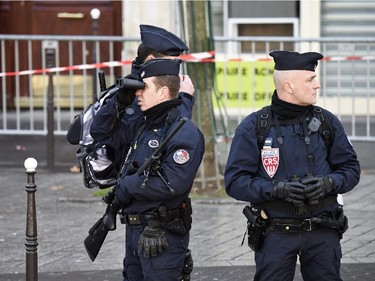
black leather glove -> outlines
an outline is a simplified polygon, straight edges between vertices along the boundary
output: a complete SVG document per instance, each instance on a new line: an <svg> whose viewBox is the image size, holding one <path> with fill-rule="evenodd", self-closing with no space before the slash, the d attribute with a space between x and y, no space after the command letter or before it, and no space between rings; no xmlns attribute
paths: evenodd
<svg viewBox="0 0 375 281"><path fill-rule="evenodd" d="M334 192L335 191L335 187L334 182L332 178L328 176L310 176L312 177L308 177L301 180L301 183L306 185L307 186L305 190L305 197L310 201L308 202L313 202L317 203L317 201L321 199Z"/></svg>
<svg viewBox="0 0 375 281"><path fill-rule="evenodd" d="M145 58L144 59L140 58L137 56L132 62L131 69L131 73L137 73L141 68Z"/></svg>
<svg viewBox="0 0 375 281"><path fill-rule="evenodd" d="M112 231L116 229L116 218L117 214L121 209L121 205L117 198L115 197L113 201L109 204L107 206L106 211L103 217L103 223L106 228L110 231Z"/></svg>
<svg viewBox="0 0 375 281"><path fill-rule="evenodd" d="M154 257L168 249L168 243L166 238L160 226L160 222L156 221L152 221L151 225L148 224L143 230L140 236L138 243L138 252L139 256L143 251L143 254L146 259L150 257Z"/></svg>
<svg viewBox="0 0 375 281"><path fill-rule="evenodd" d="M116 85L119 89L117 93L117 101L121 104L125 106L128 106L132 104L135 98L135 93L137 89L142 89L144 86L143 82L139 81L138 77L134 74L129 74L123 78L121 77L116 80Z"/></svg>
<svg viewBox="0 0 375 281"><path fill-rule="evenodd" d="M304 204L305 198L305 194L304 190L306 187L305 185L299 182L285 181L274 181L273 184L272 198L277 198L288 202L293 204L297 206L300 206Z"/></svg>

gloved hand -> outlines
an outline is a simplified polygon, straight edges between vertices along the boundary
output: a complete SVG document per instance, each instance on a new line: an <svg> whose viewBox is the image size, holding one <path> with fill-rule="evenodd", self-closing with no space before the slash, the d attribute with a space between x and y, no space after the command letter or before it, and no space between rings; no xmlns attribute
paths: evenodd
<svg viewBox="0 0 375 281"><path fill-rule="evenodd" d="M277 198L288 202L293 204L297 206L300 206L304 204L305 198L305 194L304 190L306 187L305 185L299 182L287 181L274 181L273 184L272 198Z"/></svg>
<svg viewBox="0 0 375 281"><path fill-rule="evenodd" d="M301 183L306 185L307 186L305 190L305 196L309 201L310 202L316 202L321 199L334 192L335 190L335 186L334 182L332 178L328 176L312 176L302 179L301 178Z"/></svg>
<svg viewBox="0 0 375 281"><path fill-rule="evenodd" d="M118 78L116 81L116 85L119 89L117 93L117 101L121 104L125 106L128 106L132 104L135 98L135 96L136 88L140 88L135 86L138 84L143 82L140 82L135 74L130 74L122 78Z"/></svg>
<svg viewBox="0 0 375 281"><path fill-rule="evenodd" d="M116 229L116 218L117 214L121 209L121 205L117 198L115 197L113 201L109 204L107 206L106 211L103 217L103 223L106 228L110 231L112 231Z"/></svg>
<svg viewBox="0 0 375 281"><path fill-rule="evenodd" d="M168 243L164 234L161 229L160 224L156 223L156 225L152 225L152 226L147 225L143 230L140 236L138 243L138 252L139 256L143 251L143 254L146 259L150 257L150 256L155 257L159 253L161 253L168 248Z"/></svg>
<svg viewBox="0 0 375 281"><path fill-rule="evenodd" d="M146 58L141 58L137 56L132 62L131 69L131 73L137 73L141 68L143 63Z"/></svg>

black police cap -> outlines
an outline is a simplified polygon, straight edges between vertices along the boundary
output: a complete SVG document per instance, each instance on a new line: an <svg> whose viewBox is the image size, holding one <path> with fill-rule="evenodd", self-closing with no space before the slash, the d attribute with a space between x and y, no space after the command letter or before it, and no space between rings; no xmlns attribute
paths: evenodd
<svg viewBox="0 0 375 281"><path fill-rule="evenodd" d="M146 46L160 53L167 55L174 56L180 56L183 52L188 50L188 48L182 40L178 37L172 33L160 27L149 25L140 25L140 31L142 43Z"/></svg>
<svg viewBox="0 0 375 281"><path fill-rule="evenodd" d="M314 52L310 52L302 53L287 51L273 51L268 54L274 58L275 65L274 70L304 70L315 71L318 61L324 57L320 53Z"/></svg>
<svg viewBox="0 0 375 281"><path fill-rule="evenodd" d="M140 79L143 79L149 77L155 76L170 75L174 75L178 76L180 71L180 65L183 61L180 59L153 59L148 61L141 65L141 68L138 70L137 75Z"/></svg>

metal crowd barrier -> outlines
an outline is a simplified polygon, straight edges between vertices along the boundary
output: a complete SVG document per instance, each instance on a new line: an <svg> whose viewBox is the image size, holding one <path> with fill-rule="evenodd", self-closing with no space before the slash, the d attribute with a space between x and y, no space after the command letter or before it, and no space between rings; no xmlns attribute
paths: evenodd
<svg viewBox="0 0 375 281"><path fill-rule="evenodd" d="M233 134L236 126L246 115L268 103L273 91L272 72L273 64L268 54L271 50L280 49L294 50L302 52L315 51L321 52L325 57L319 65L318 70L321 89L318 103L338 115L344 123L349 137L353 140L374 141L375 65L374 51L375 47L375 38L327 38L305 39L289 37L239 37L233 38L215 37L215 57L210 60L215 66L215 86L212 92L212 112L217 123L216 132L218 142L228 140ZM53 135L65 135L71 120L75 115L90 104L97 91L96 74L99 67L106 72L107 85L114 83L116 76L129 74L131 60L135 57L136 49L139 43L139 38L100 36L54 36L0 35L0 87L1 91L0 134L9 135L31 134L40 135L48 135L48 119L53 118ZM203 110L207 105L197 104L197 111ZM53 106L53 114L48 114L48 106ZM199 59L195 59L194 63L200 63ZM48 84L52 79L53 87Z"/></svg>

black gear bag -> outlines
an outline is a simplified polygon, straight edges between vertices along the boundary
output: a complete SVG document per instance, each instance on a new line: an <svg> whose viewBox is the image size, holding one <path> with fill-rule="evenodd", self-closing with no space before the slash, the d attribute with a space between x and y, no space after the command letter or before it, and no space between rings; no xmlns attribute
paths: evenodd
<svg viewBox="0 0 375 281"><path fill-rule="evenodd" d="M90 127L93 121L93 118L106 102L110 98L117 92L118 88L114 85L106 89L105 83L104 72L99 70L99 79L101 91L99 99L89 106L82 112L75 116L71 123L66 136L68 143L80 146L76 153L76 156L79 161L81 171L83 176L83 180L85 187L90 188L98 187L102 189L110 187L115 184L118 167L121 159L117 159L116 154L110 147L94 141L90 133Z"/></svg>

